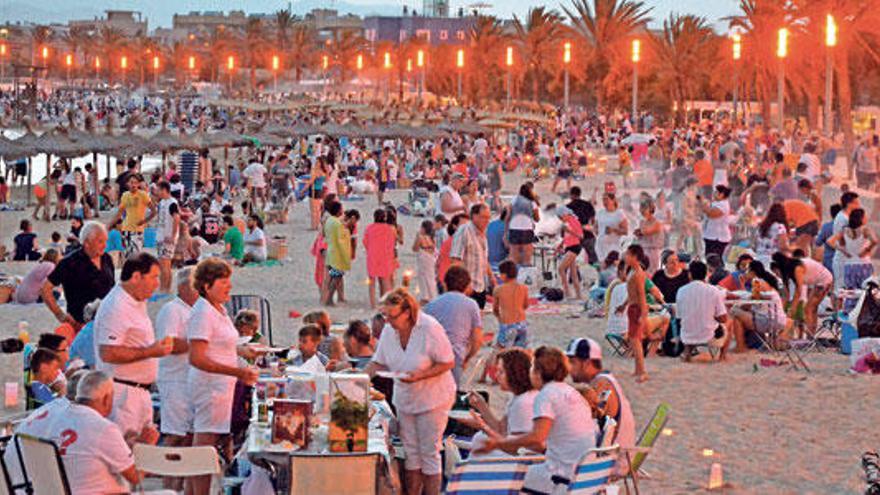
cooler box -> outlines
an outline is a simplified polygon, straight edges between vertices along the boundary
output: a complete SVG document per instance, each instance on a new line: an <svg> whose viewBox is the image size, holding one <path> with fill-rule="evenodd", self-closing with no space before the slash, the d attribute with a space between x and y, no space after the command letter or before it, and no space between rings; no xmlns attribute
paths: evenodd
<svg viewBox="0 0 880 495"><path fill-rule="evenodd" d="M267 259L282 260L287 258L288 249L286 239L286 237L279 237L281 236L268 239L267 244Z"/></svg>

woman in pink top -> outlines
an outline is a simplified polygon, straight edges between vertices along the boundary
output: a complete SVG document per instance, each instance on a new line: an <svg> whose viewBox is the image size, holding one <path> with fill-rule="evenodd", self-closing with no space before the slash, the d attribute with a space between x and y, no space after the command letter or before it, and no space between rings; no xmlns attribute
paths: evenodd
<svg viewBox="0 0 880 495"><path fill-rule="evenodd" d="M377 209L374 213L374 222L365 228L363 235L363 242L366 252L367 269L369 280L369 292L371 308L376 306L375 286L378 279L380 293L380 297L392 289L393 285L394 272L398 265L395 254L395 249L397 241L397 231L395 226L386 223L386 213L384 209Z"/></svg>
<svg viewBox="0 0 880 495"><path fill-rule="evenodd" d="M578 219L570 209L564 206L558 206L556 212L558 218L562 221L563 233L562 247L564 252L562 260L558 264L559 277L561 281L564 294L568 298L570 292L569 279L575 290L576 299L581 300L581 282L576 261L582 249L581 243L584 235L582 227Z"/></svg>

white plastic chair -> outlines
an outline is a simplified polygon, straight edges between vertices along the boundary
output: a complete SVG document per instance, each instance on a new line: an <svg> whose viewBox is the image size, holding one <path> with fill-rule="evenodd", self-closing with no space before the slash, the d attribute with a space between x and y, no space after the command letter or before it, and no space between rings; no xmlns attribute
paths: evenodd
<svg viewBox="0 0 880 495"><path fill-rule="evenodd" d="M330 495L374 495L376 491L378 454L366 453L362 454L330 455L291 455L291 474L290 495L311 495L315 494Z"/></svg>
<svg viewBox="0 0 880 495"><path fill-rule="evenodd" d="M180 478L210 475L212 480L210 493L219 493L221 488L220 478L222 473L219 456L215 448L208 446L186 447L172 447L156 446L140 443L134 445L133 452L136 468L143 472L165 477L176 477Z"/></svg>
<svg viewBox="0 0 880 495"><path fill-rule="evenodd" d="M30 493L39 494L47 494L70 495L71 491L64 466L61 457L55 444L48 440L35 437L28 435L20 434L15 436L16 440L16 445L22 457L25 471L30 484Z"/></svg>

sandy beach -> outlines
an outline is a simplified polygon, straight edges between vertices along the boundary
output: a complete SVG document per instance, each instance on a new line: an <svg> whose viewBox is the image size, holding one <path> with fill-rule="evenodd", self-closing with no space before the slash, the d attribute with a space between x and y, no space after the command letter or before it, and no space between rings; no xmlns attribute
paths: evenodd
<svg viewBox="0 0 880 495"><path fill-rule="evenodd" d="M810 353L806 358L813 373L790 371L781 367L762 367L759 362L766 354L733 355L723 364L684 364L677 359L651 358L647 363L651 380L639 385L631 378L632 360L611 357L606 345L606 367L618 375L633 406L639 431L661 401L670 404L669 435L661 436L644 466L652 478L639 481L642 494L700 493L706 491L711 463L721 463L727 487L723 493L787 494L818 493L861 493L864 489L860 457L865 450L880 448L880 413L872 397L880 389L875 378L848 374L848 357L835 353ZM293 344L300 321L289 317L292 310L302 314L319 307L317 289L313 281L314 259L309 253L315 233L308 231L308 204L299 203L292 207L289 224L267 226L267 234L287 236L289 257L278 266L235 269L233 294L261 294L270 300L275 341L282 344ZM533 344L565 345L570 338L586 336L603 341L604 319L591 319L574 305L559 314L529 316ZM344 323L353 318L369 318L373 313L368 304L364 250L359 244L352 272L346 276L347 304L330 309L334 322ZM55 320L43 305L22 306L0 305L0 339L17 335L19 321L27 320L32 338L55 327ZM415 268L415 257L409 248L421 217L399 216L407 237L400 249L401 271ZM21 383L21 355L0 355L0 381ZM0 239L9 246L18 228L18 221L31 213L27 212L0 212ZM358 229L363 232L376 205L375 196L344 202L344 208L359 208L362 219ZM52 231L67 232L68 222L35 223L42 246ZM1 272L24 276L31 264L11 262L0 263ZM543 180L536 187L544 205L560 198L549 193L550 180ZM588 197L604 180L592 178L579 182ZM505 176L504 194L513 194L521 179L517 176ZM503 393L492 387L492 406L499 407L507 401ZM489 332L497 331L496 318L484 313L484 329ZM405 202L406 191L398 190L389 195L395 206ZM150 303L150 314L154 316L162 302ZM704 456L704 449L712 449L714 456ZM587 279L594 278L593 269L587 269Z"/></svg>

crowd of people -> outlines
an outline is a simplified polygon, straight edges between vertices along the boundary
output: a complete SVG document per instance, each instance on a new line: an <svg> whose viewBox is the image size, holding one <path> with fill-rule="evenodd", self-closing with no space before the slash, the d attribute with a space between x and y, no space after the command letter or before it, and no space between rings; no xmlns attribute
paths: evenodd
<svg viewBox="0 0 880 495"><path fill-rule="evenodd" d="M766 335L780 341L817 330L821 305L844 306L836 290L858 288L873 273L872 254L878 243L856 192L845 189L826 215L822 192L830 183L831 143L795 131L782 135L711 122L680 128L648 128L645 141L632 140L638 125L625 115L605 116L580 110L561 113L550 127L521 125L496 136L462 134L440 139L294 139L289 146L239 156L226 170L202 153L195 183L182 186L178 169L145 171L132 159L97 202L76 200L89 184L64 163L42 196L57 189L56 215L72 220L66 248L55 239L42 251L28 219L14 239L14 259L38 261L16 291L18 303L42 302L61 322L63 339L46 338L29 357L30 389L37 409L18 430L59 441L70 430L87 441L69 441L64 456L75 491L114 492L140 480L131 456L131 442L218 446L228 457L242 434L238 413L246 389L257 381L259 354L241 340L259 341L259 315L250 311L228 314L233 269L268 260L266 222L284 223L295 202L306 201L319 304L330 307L361 297L345 279L363 258L369 281L365 303L379 310L373 321L352 321L341 338L330 334L331 316L323 310L305 315L290 362L295 366L316 357L327 370L360 369L372 376L383 370L399 374L388 391L395 408L404 450L407 493L441 492L440 444L457 391L471 391L465 372L488 361L485 371L512 397L500 418L477 393L467 397L477 415L461 421L478 430L472 454L543 452L547 460L528 469L525 488L549 494L560 480L571 480L578 460L598 442L607 417L616 421L615 443L631 448L635 440L633 411L616 377L603 367L603 347L591 338L576 338L564 350L541 344L529 330L529 310L542 283L559 289L552 302L570 299L607 318L607 330L625 343L634 361L636 382L648 380L646 358L659 354L692 360L700 346L716 347L720 358L760 346ZM398 216L411 214L413 203L391 203L393 189L432 190L433 207L415 232L405 232ZM371 223L361 228L361 211L342 205L365 194L377 195ZM483 310L490 309L498 324L488 360L476 359L485 349ZM535 249L549 250L557 260L555 273L537 273ZM156 292L173 295L153 321L147 314L147 303ZM155 386L160 396L160 429L154 425L150 392ZM186 481L193 493L205 493L209 478L199 477ZM402 270L401 253L410 246L417 270ZM515 195L505 197L507 172L519 173ZM552 176L551 191L542 199L535 184ZM745 290L749 304L729 306L730 297ZM610 180L585 191L583 176ZM593 153L616 152L618 159L600 163ZM51 200L38 197L38 207L49 212Z"/></svg>

